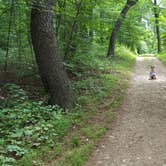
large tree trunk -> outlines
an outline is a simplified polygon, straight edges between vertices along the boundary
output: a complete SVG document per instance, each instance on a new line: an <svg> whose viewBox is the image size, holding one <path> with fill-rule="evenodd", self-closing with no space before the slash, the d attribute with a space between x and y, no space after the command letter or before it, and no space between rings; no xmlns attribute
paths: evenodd
<svg viewBox="0 0 166 166"><path fill-rule="evenodd" d="M53 27L53 1L55 0L34 0L33 3L31 14L31 29L32 43L34 48L36 59L43 84L44 84L45 89L47 89L50 95L50 99L49 103L52 104L57 104L65 108L71 107L73 103L73 98L71 85L66 73L64 70L63 64L60 55L55 39Z"/></svg>
<svg viewBox="0 0 166 166"><path fill-rule="evenodd" d="M155 21L156 31L157 41L158 53L162 52L161 51L161 41L160 34L159 19L159 8L157 4L157 2L158 1L154 0L154 11Z"/></svg>
<svg viewBox="0 0 166 166"><path fill-rule="evenodd" d="M110 39L109 46L108 50L107 57L114 57L115 55L115 46L117 35L121 27L122 23L126 16L126 15L130 8L136 4L138 0L127 0L126 4L120 14L120 16L116 22L114 27L112 31L112 33Z"/></svg>

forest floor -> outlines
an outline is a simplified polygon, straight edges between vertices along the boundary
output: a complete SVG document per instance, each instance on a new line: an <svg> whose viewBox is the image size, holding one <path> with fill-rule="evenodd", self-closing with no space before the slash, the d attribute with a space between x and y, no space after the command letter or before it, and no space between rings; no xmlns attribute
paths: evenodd
<svg viewBox="0 0 166 166"><path fill-rule="evenodd" d="M117 119L100 144L92 154L86 166L166 166L166 68L157 58L151 57L138 57L130 83L129 88L119 113ZM148 80L150 65L155 65L157 73L157 80Z"/></svg>

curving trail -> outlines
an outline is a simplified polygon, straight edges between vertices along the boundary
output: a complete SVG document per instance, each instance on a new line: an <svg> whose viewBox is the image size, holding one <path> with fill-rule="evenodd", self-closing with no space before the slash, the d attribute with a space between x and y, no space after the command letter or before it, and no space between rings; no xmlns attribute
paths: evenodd
<svg viewBox="0 0 166 166"><path fill-rule="evenodd" d="M85 166L166 166L166 68L157 58L151 57L148 58L138 57L132 77L130 82L128 91L125 98L116 122L113 128L106 135L103 141L99 146L93 153L89 160ZM157 80L148 80L149 72L149 65L155 65L157 73Z"/></svg>

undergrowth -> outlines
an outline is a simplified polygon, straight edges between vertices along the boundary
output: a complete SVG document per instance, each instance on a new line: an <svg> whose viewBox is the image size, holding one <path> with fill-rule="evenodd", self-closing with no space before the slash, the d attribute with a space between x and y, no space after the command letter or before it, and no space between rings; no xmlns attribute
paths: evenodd
<svg viewBox="0 0 166 166"><path fill-rule="evenodd" d="M65 63L65 66L72 80L73 89L77 95L77 106L72 110L64 110L57 106L47 106L41 101L37 101L35 102L30 100L26 91L17 85L13 84L7 84L2 88L4 97L0 99L0 105L1 109L0 114L0 135L2 136L0 139L0 165L18 165L22 166L43 165L70 166L81 166L86 161L96 142L102 137L109 127L116 114L115 110L121 103L128 81L132 67L135 61L135 55L125 47L119 47L116 52L116 57L112 60L105 58L102 52L92 50L87 56L81 55L76 56L70 63Z"/></svg>
<svg viewBox="0 0 166 166"><path fill-rule="evenodd" d="M157 56L165 65L166 63L166 53L161 53Z"/></svg>

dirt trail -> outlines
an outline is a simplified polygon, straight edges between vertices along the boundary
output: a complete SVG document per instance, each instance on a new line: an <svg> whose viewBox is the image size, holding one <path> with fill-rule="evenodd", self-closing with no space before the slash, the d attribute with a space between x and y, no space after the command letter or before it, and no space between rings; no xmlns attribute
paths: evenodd
<svg viewBox="0 0 166 166"><path fill-rule="evenodd" d="M130 83L128 91L123 104L122 109L119 116L113 129L109 131L101 144L93 153L86 165L87 166L166 166L166 67L157 59L152 57L146 58L138 57L137 61ZM149 65L155 65L157 73L157 80L148 80L149 70Z"/></svg>

